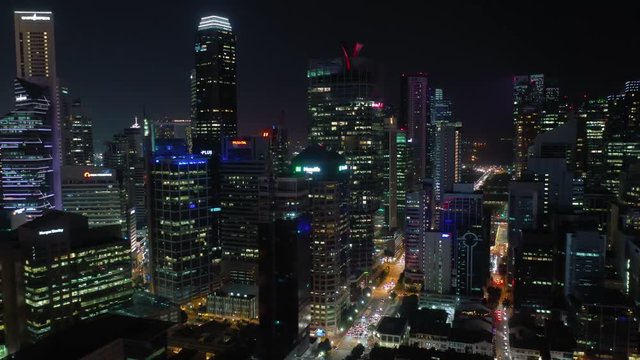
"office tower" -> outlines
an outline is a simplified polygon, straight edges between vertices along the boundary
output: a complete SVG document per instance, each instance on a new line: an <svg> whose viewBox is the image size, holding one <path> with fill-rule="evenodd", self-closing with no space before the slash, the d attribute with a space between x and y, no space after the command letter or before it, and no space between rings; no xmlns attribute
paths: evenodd
<svg viewBox="0 0 640 360"><path fill-rule="evenodd" d="M152 165L150 187L150 224L149 229L151 262L154 291L157 295L163 296L178 304L187 302L193 298L208 294L215 279L214 266L220 261L217 257L218 248L213 213L220 210L213 207L213 198L211 193L212 183L209 160L203 156L186 154L186 145L181 149L165 148L158 151Z"/></svg>
<svg viewBox="0 0 640 360"><path fill-rule="evenodd" d="M640 122L638 118L638 114L640 110L640 81L627 81L622 93L618 95L612 95L607 98L606 124L604 134L605 147L604 152L605 174L604 187L613 193L617 195L619 190L619 175L624 170L632 163L640 160L640 144L637 139L640 135Z"/></svg>
<svg viewBox="0 0 640 360"><path fill-rule="evenodd" d="M258 178L265 175L266 171L268 152L267 143L260 137L235 137L224 139L222 150L222 157L220 165L220 205L221 209L220 218L220 238L223 256L223 272L226 279L234 283L253 285L257 283L257 272L259 252L258 243L258 222L259 218L258 199Z"/></svg>
<svg viewBox="0 0 640 360"><path fill-rule="evenodd" d="M114 171L110 169L90 166L62 166L62 177L63 210L67 212L79 214L87 217L90 228L109 225L116 225L121 228L123 236L128 237L126 223L122 213L123 205L123 200Z"/></svg>
<svg viewBox="0 0 640 360"><path fill-rule="evenodd" d="M486 284L489 274L489 248L488 241L484 240L488 234L483 231L483 216L482 193L474 191L472 183L467 184L454 184L453 191L444 193L440 207L440 232L451 234L453 246L453 254L456 271L456 278L453 284L458 295L476 295L482 292L482 286Z"/></svg>
<svg viewBox="0 0 640 360"><path fill-rule="evenodd" d="M288 161L289 144L288 131L280 125L275 124L270 128L263 129L261 133L262 137L267 141L269 149L269 172L276 176L285 176L289 174L290 168Z"/></svg>
<svg viewBox="0 0 640 360"><path fill-rule="evenodd" d="M543 319L550 316L551 310L551 301L552 287L554 280L554 248L553 239L550 233L538 231L523 231L521 242L515 251L514 267L515 271L514 288L513 288L515 307L540 319Z"/></svg>
<svg viewBox="0 0 640 360"><path fill-rule="evenodd" d="M311 231L311 219L302 213L296 217L288 220L281 219L260 225L259 236L260 251L259 272L259 318L265 359L285 359L288 353L295 349L295 354L301 355L309 346L308 338L310 321L311 247L310 241Z"/></svg>
<svg viewBox="0 0 640 360"><path fill-rule="evenodd" d="M432 183L423 183L420 189L406 194L405 243L404 242L405 258L405 282L423 284L425 275L422 271L422 265L420 261L427 232L431 230L431 225L433 204Z"/></svg>
<svg viewBox="0 0 640 360"><path fill-rule="evenodd" d="M446 233L451 233L454 239L468 231L474 232L482 236L483 209L482 206L482 193L474 191L473 187L473 183L457 183L453 185L452 191L443 194L439 210L440 214L440 225L439 230Z"/></svg>
<svg viewBox="0 0 640 360"><path fill-rule="evenodd" d="M413 179L409 179L411 184L424 180L431 177L429 155L429 130L431 117L430 112L430 97L429 84L427 74L421 73L408 75L403 74L401 80L401 100L400 127L405 128L407 132L407 138L411 140L411 155L414 166L414 170Z"/></svg>
<svg viewBox="0 0 640 360"><path fill-rule="evenodd" d="M20 320L18 304L18 284L21 278L21 271L19 263L20 255L18 243L17 233L9 228L3 226L0 230L0 358L4 358L18 350L21 340Z"/></svg>
<svg viewBox="0 0 640 360"><path fill-rule="evenodd" d="M191 122L192 124L192 119L165 119L163 120L158 120L154 122L155 133L156 135L156 140L177 139L182 139L186 140L188 152L191 153L192 145Z"/></svg>
<svg viewBox="0 0 640 360"><path fill-rule="evenodd" d="M131 300L132 292L130 246L128 242L120 237L120 226L108 226L89 229L87 218L80 215L57 211L51 211L36 219L21 226L18 230L19 245L22 253L26 338L31 342L35 342L50 333L63 329L81 320L87 320L106 313L110 310Z"/></svg>
<svg viewBox="0 0 640 360"><path fill-rule="evenodd" d="M40 95L48 100L49 110L44 114L45 118L43 124L49 128L51 139L49 152L52 158L53 169L58 169L62 164L62 128L60 98L57 75L54 26L54 20L53 13L49 11L14 11L16 68L17 77L38 85L42 88ZM49 200L54 207L61 210L60 172L54 171L51 175L51 183L48 190L54 195ZM16 93L16 106L24 97Z"/></svg>
<svg viewBox="0 0 640 360"><path fill-rule="evenodd" d="M564 121L560 113L559 90L552 80L546 79L543 74L513 76L513 85L514 146L514 161L516 176L520 176L526 168L528 149L534 139L540 132L551 130Z"/></svg>
<svg viewBox="0 0 640 360"><path fill-rule="evenodd" d="M455 266L456 270L455 291L457 295L478 296L483 296L483 288L487 283L489 276L489 260L490 256L489 247L489 242L485 239L483 234L479 234L476 232L468 231L463 234L459 234L455 240Z"/></svg>
<svg viewBox="0 0 640 360"><path fill-rule="evenodd" d="M586 150L587 154L586 185L590 187L600 186L604 180L605 169L604 158L604 148L605 146L604 135L606 120L607 98L589 99L585 97L583 102L577 112L578 119L584 124L586 135Z"/></svg>
<svg viewBox="0 0 640 360"><path fill-rule="evenodd" d="M123 130L127 140L127 149L126 161L123 173L123 177L127 191L127 207L135 209L136 213L136 227L144 232L147 228L147 224L145 178L146 174L145 163L145 133L149 130L145 128L148 124L147 118L143 119L145 127L139 125L137 117L134 122L130 127Z"/></svg>
<svg viewBox="0 0 640 360"><path fill-rule="evenodd" d="M2 193L5 210L12 211L24 209L29 220L42 215L43 211L54 207L55 189L53 175L56 168L53 159L53 143L52 130L48 119L49 113L53 111L45 88L22 79L15 79L14 86L16 103L14 110L0 119L0 146L2 154Z"/></svg>
<svg viewBox="0 0 640 360"><path fill-rule="evenodd" d="M258 191L259 202L258 200L259 220L260 223L269 223L281 219L294 219L300 215L309 211L309 184L308 180L298 177L271 177L263 176L258 179L259 188Z"/></svg>
<svg viewBox="0 0 640 360"><path fill-rule="evenodd" d="M421 271L424 275L425 273L423 291L430 293L445 294L449 294L451 290L452 272L452 243L451 234L447 233L430 231L426 232L422 248L420 250L419 264L421 265Z"/></svg>
<svg viewBox="0 0 640 360"><path fill-rule="evenodd" d="M105 142L105 150L103 154L103 167L114 169L124 172L124 170L127 166L128 152L128 141L126 136L122 133L117 133L112 136L112 139Z"/></svg>
<svg viewBox="0 0 640 360"><path fill-rule="evenodd" d="M384 181L385 179L384 204L386 225L391 229L395 229L404 226L404 218L405 200L407 188L407 171L408 155L406 131L402 128L398 128L397 119L393 116L385 119L385 125L386 139L384 145Z"/></svg>
<svg viewBox="0 0 640 360"><path fill-rule="evenodd" d="M342 312L349 306L350 290L348 284L349 262L349 201L348 188L349 174L345 158L320 146L311 145L291 160L294 175L310 180L309 193L310 197L311 233L311 252L312 256L311 271L311 332L318 336L327 335L331 336L339 334L339 324L343 321Z"/></svg>
<svg viewBox="0 0 640 360"><path fill-rule="evenodd" d="M192 116L193 153L199 154L203 151L207 152L218 153L222 142L225 137L235 136L237 132L236 65L236 37L232 30L229 20L218 16L208 16L201 18L198 28L195 44L195 70L192 74L192 93L195 87L195 102L191 105L195 112Z"/></svg>
<svg viewBox="0 0 640 360"><path fill-rule="evenodd" d="M343 46L343 59L312 60L309 65L308 74L308 106L311 122L310 143L321 144L331 151L336 151L344 156L350 169L351 221L351 275L357 279L372 267L374 251L374 229L373 218L380 205L383 190L383 164L382 147L384 135L383 124L383 105L380 101L379 71L377 65L369 59L359 56L362 44L357 43L351 52Z"/></svg>
<svg viewBox="0 0 640 360"><path fill-rule="evenodd" d="M460 170L461 166L460 155L460 133L461 123L457 122L438 122L433 125L434 135L433 168L434 192L436 203L439 204L444 193L453 189L454 183L460 182Z"/></svg>
<svg viewBox="0 0 640 360"><path fill-rule="evenodd" d="M93 165L93 138L92 119L86 113L86 111L82 104L80 99L75 99L69 104L64 104L69 106L69 111L63 119L63 138L64 160L64 165L82 165L89 166Z"/></svg>
<svg viewBox="0 0 640 360"><path fill-rule="evenodd" d="M582 198L584 190L583 179L580 175L579 155L578 150L582 146L578 144L579 134L578 136L579 124L577 118L573 118L552 130L538 135L530 145L526 173L545 178L547 190L549 195L548 204L550 208L562 211L582 210Z"/></svg>
<svg viewBox="0 0 640 360"><path fill-rule="evenodd" d="M605 275L604 272L606 245L606 237L600 234L596 231L578 231L566 234L566 240L564 286L564 295L574 294L576 290L591 287L598 285Z"/></svg>
<svg viewBox="0 0 640 360"><path fill-rule="evenodd" d="M575 312L575 322L573 328L577 344L576 352L584 354L586 358L603 359L625 359L632 358L637 352L639 340L638 331L638 320L634 312L634 306L629 303L628 299L617 290L598 287L588 291L583 291L576 296L571 304Z"/></svg>

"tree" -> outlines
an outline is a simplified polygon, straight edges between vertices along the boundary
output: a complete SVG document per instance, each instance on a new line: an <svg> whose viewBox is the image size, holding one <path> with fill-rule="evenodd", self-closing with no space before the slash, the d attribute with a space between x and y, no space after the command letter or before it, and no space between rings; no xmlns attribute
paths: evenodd
<svg viewBox="0 0 640 360"><path fill-rule="evenodd" d="M324 340L318 345L318 350L322 352L329 352L332 348L332 346L330 341L328 338Z"/></svg>
<svg viewBox="0 0 640 360"><path fill-rule="evenodd" d="M355 360L359 359L364 353L365 349L364 345L363 345L359 343L352 349L351 353L351 357Z"/></svg>

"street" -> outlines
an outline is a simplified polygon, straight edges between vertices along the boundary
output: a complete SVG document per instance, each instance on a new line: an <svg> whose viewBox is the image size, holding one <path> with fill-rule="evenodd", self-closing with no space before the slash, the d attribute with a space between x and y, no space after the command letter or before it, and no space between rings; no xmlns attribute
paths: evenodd
<svg viewBox="0 0 640 360"><path fill-rule="evenodd" d="M511 293L509 290L509 280L506 273L500 273L501 265L506 259L508 252L508 240L507 223L503 216L497 216L492 222L492 226L496 226L495 237L495 242L491 249L491 276L492 286L500 288L501 292L499 301L493 316L494 320L494 343L496 359L502 360L503 359L507 360L511 359L511 354L509 342L509 336L508 317L510 312L503 305L504 301L512 302ZM506 209L501 213L506 214Z"/></svg>

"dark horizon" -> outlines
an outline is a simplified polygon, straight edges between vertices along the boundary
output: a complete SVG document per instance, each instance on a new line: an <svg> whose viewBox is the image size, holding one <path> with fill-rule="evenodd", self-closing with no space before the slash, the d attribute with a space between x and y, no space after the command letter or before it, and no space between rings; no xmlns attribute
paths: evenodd
<svg viewBox="0 0 640 360"><path fill-rule="evenodd" d="M627 80L640 79L640 71L632 54L637 52L638 42L634 40L634 12L621 6L614 10L583 4L577 9L548 8L539 3L515 4L467 4L453 3L428 5L405 2L393 8L374 2L357 1L346 3L324 2L325 6L308 11L306 4L219 1L215 7L201 0L178 5L144 1L135 2L113 1L104 4L76 1L23 1L11 0L0 5L0 37L9 47L9 56L0 57L0 113L12 110L12 87L15 70L13 47L13 10L30 9L53 10L55 15L58 74L69 86L73 96L81 98L93 117L97 149L114 133L131 124L144 107L151 118L184 118L189 116L189 74L194 62L193 46L197 24L201 16L212 14L228 17L237 37L239 134L252 134L275 121L283 109L293 140L305 140L309 121L306 111L306 70L309 59L319 57L339 57L341 41L364 43L362 54L383 64L386 104L399 105L400 74L421 71L429 74L432 87L441 87L454 102L454 117L463 122L463 136L468 139L482 139L488 142L487 156L495 162L509 162L511 155L496 142L500 137L512 137L511 76L522 73L540 73L559 78L561 93L575 99L585 93L594 96L604 96L618 92Z"/></svg>

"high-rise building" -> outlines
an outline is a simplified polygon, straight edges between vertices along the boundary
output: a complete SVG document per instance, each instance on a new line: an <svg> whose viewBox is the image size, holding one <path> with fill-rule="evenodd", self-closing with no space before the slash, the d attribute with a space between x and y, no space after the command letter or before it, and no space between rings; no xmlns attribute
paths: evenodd
<svg viewBox="0 0 640 360"><path fill-rule="evenodd" d="M386 140L384 144L384 178L385 188L383 201L386 225L392 230L404 226L404 218L405 200L407 189L407 171L408 155L406 131L402 128L398 128L397 119L393 116L385 119L385 124Z"/></svg>
<svg viewBox="0 0 640 360"><path fill-rule="evenodd" d="M551 311L551 296L554 280L554 248L553 239L549 232L535 232L523 231L521 235L521 242L515 251L515 274L514 287L513 291L514 295L515 306L525 312L533 315L539 318L549 318Z"/></svg>
<svg viewBox="0 0 640 360"><path fill-rule="evenodd" d="M440 214L440 219L439 230L446 233L451 233L454 239L468 231L474 232L482 236L483 211L482 202L482 193L473 189L473 183L455 183L451 191L443 194L439 210Z"/></svg>
<svg viewBox="0 0 640 360"><path fill-rule="evenodd" d="M120 226L111 226L89 229L87 217L58 211L51 211L41 217L23 225L18 230L19 245L22 252L24 291L25 323L26 338L31 342L35 342L48 334L67 327L80 320L87 320L106 313L110 310L131 301L132 291L130 248L129 243L120 237Z"/></svg>
<svg viewBox="0 0 640 360"><path fill-rule="evenodd" d="M126 222L123 216L123 200L115 174L111 169L89 166L65 166L61 168L62 176L63 211L84 215L87 216L89 228L110 225L116 225L121 228L124 236L128 238Z"/></svg>
<svg viewBox="0 0 640 360"><path fill-rule="evenodd" d="M259 212L259 218L261 223L269 223L281 219L294 219L301 214L308 212L309 206L309 183L307 179L296 177L271 177L263 176L258 179L259 187L259 200L258 204Z"/></svg>
<svg viewBox="0 0 640 360"><path fill-rule="evenodd" d="M212 184L208 158L196 155L186 155L186 144L182 152L173 148L164 154L160 152L156 155L152 165L150 188L150 242L151 262L154 292L176 303L184 303L198 296L204 296L210 291L216 279L215 269L219 262L219 247L216 236L217 228L213 221L213 215L221 209L213 207Z"/></svg>
<svg viewBox="0 0 640 360"><path fill-rule="evenodd" d="M201 18L198 28L195 44L195 70L192 74L192 88L195 87L195 103L191 105L195 112L192 116L193 153L208 155L206 154L218 153L222 142L225 137L235 136L237 132L236 67L236 38L228 19L220 16L209 16Z"/></svg>
<svg viewBox="0 0 640 360"><path fill-rule="evenodd" d="M291 160L294 175L311 180L309 189L311 222L311 300L311 332L318 336L338 334L344 311L349 306L350 290L348 284L349 262L349 223L348 166L344 157L313 144Z"/></svg>
<svg viewBox="0 0 640 360"><path fill-rule="evenodd" d="M460 133L461 123L457 122L438 122L433 125L434 134L433 161L433 175L436 204L439 204L444 193L453 190L454 183L460 182L460 171L461 167L460 150Z"/></svg>
<svg viewBox="0 0 640 360"><path fill-rule="evenodd" d="M49 113L53 111L45 88L22 79L15 79L14 86L16 103L14 111L0 118L0 142L2 167L2 192L4 209L11 211L24 209L28 218L32 219L42 215L43 211L55 207L54 169L58 169L54 162L52 129L48 120Z"/></svg>
<svg viewBox="0 0 640 360"><path fill-rule="evenodd" d="M523 173L527 165L528 148L532 143L535 137L541 132L551 130L564 121L560 113L560 100L559 89L553 80L546 79L542 73L532 75L523 75L515 76L513 80L513 104L514 126L514 163L517 177Z"/></svg>
<svg viewBox="0 0 640 360"><path fill-rule="evenodd" d="M296 355L300 355L310 346L308 341L310 321L311 249L310 239L312 230L310 217L300 213L297 217L288 220L280 219L270 223L261 224L259 232L260 255L259 276L259 318L265 359L284 359L293 349Z"/></svg>
<svg viewBox="0 0 640 360"><path fill-rule="evenodd" d="M49 11L14 11L15 36L16 72L18 78L38 85L42 88L40 96L46 98L49 108L45 114L44 125L49 128L51 138L49 151L52 158L53 168L58 169L63 163L62 129L60 95L57 75L54 24L54 14ZM61 209L61 183L59 171L55 171L51 174L52 178L50 189L53 196L50 200L56 209ZM24 96L16 93L16 103L23 101Z"/></svg>
<svg viewBox="0 0 640 360"><path fill-rule="evenodd" d="M344 156L350 169L351 221L351 270L353 278L358 278L372 267L374 251L374 217L381 204L383 190L383 161L382 148L384 135L383 124L383 105L380 101L379 69L377 65L369 59L359 56L362 44L357 43L351 53L343 46L343 58L318 60L312 60L309 65L308 74L308 103L311 120L310 142L323 145L329 150L338 152Z"/></svg>
<svg viewBox="0 0 640 360"><path fill-rule="evenodd" d="M162 120L154 121L156 140L178 139L182 139L186 140L188 152L191 153L192 149L191 119L166 119Z"/></svg>
<svg viewBox="0 0 640 360"><path fill-rule="evenodd" d="M602 359L606 358L617 359L627 359L637 352L639 341L638 320L634 312L634 306L629 303L628 299L617 290L598 287L578 294L571 302L572 307L575 311L575 323L573 327L577 345L576 352L582 353L588 358Z"/></svg>
<svg viewBox="0 0 640 360"><path fill-rule="evenodd" d="M597 286L604 277L604 272L606 245L606 237L600 234L596 231L576 231L575 233L566 233L566 240L564 286L564 291L565 295L574 294L577 289L582 289Z"/></svg>
<svg viewBox="0 0 640 360"><path fill-rule="evenodd" d="M404 243L405 257L405 281L409 283L423 283L425 274L422 272L423 266L421 263L422 253L427 232L431 230L431 226L433 203L432 183L424 182L421 189L406 194L405 235Z"/></svg>
<svg viewBox="0 0 640 360"><path fill-rule="evenodd" d="M483 286L485 286L489 277L489 244L487 240L483 238L483 235L476 232L468 231L463 234L459 234L455 240L455 266L456 272L455 289L456 295L479 296L483 296Z"/></svg>
<svg viewBox="0 0 640 360"><path fill-rule="evenodd" d="M451 234L441 232L429 231L425 233L423 245L420 252L419 262L421 266L421 272L425 275L424 280L423 291L430 293L447 294L451 293L452 277L452 243Z"/></svg>
<svg viewBox="0 0 640 360"><path fill-rule="evenodd" d="M288 161L289 144L288 131L280 125L275 124L270 128L266 128L262 130L261 135L268 142L269 150L269 167L268 171L276 176L285 176L289 174L290 168Z"/></svg>
<svg viewBox="0 0 640 360"><path fill-rule="evenodd" d="M64 165L79 165L90 166L94 164L93 157L94 150L93 143L93 138L92 119L86 114L86 110L83 107L80 99L75 99L68 105L70 110L63 120L63 136L64 160Z"/></svg>
<svg viewBox="0 0 640 360"><path fill-rule="evenodd" d="M623 91L620 95L612 95L607 98L606 124L604 134L605 147L604 152L605 176L604 187L613 193L618 195L619 187L619 179L620 173L629 167L631 163L640 160L640 144L637 139L640 135L640 81L627 81Z"/></svg>
<svg viewBox="0 0 640 360"><path fill-rule="evenodd" d="M259 191L259 177L264 176L266 172L268 153L268 146L262 137L234 137L225 139L222 150L222 158L220 164L220 239L222 247L223 261L223 272L225 279L238 284L256 285L257 281L258 260L259 256L258 233L259 209L258 205Z"/></svg>
<svg viewBox="0 0 640 360"><path fill-rule="evenodd" d="M606 120L607 101L606 98L593 99L589 99L585 97L584 101L578 110L577 115L580 121L584 123L586 135L586 153L587 166L585 179L587 186L592 187L601 185L604 180L605 169L604 165L604 150L605 144L604 135Z"/></svg>
<svg viewBox="0 0 640 360"><path fill-rule="evenodd" d="M429 139L429 132L431 116L430 113L430 96L429 83L427 75L422 73L408 75L403 74L401 80L401 100L402 106L399 120L401 128L405 128L407 132L407 138L411 140L411 154L414 173L410 180L411 184L430 178Z"/></svg>

